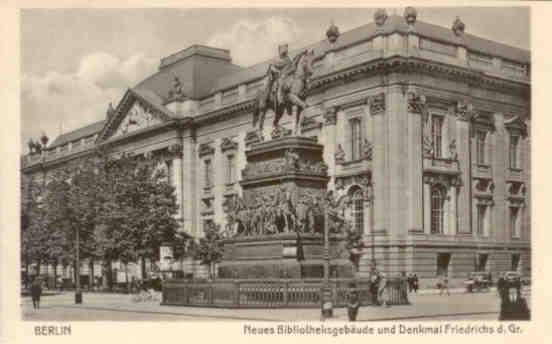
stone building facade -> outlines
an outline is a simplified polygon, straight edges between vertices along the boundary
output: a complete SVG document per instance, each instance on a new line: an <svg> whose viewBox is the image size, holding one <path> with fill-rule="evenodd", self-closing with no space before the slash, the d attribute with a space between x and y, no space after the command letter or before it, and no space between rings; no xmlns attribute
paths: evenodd
<svg viewBox="0 0 552 344"><path fill-rule="evenodd" d="M459 18L448 29L419 21L414 9L408 7L403 16L389 16L382 10L376 12L373 23L342 33L333 25L327 30L327 39L308 46L318 57L306 93L308 106L301 127L302 135L316 138L324 147L324 158L331 178L328 185L349 205L348 217L364 235L366 248L360 264L360 274L368 273L373 256L379 269L394 274L403 271L417 273L421 278L432 279L445 272L452 278L465 278L468 272L482 270L494 272L516 270L528 274L531 268L531 174L530 53L526 51L470 35ZM242 194L239 183L245 163L245 151L252 145L251 114L257 93L264 85L269 61L245 68L232 64L229 50L195 45L162 59L158 72L128 90L115 107L110 106L104 120L62 135L40 152L23 157L21 172L24 178L44 178L51 171L90 153L97 146L109 147L113 152L131 151L138 154L163 154L177 197L183 231L199 238L209 221L225 225L223 203L227 197ZM291 117L286 115L281 123L284 127L293 128ZM196 268L191 261L179 266L188 272ZM270 137L271 125L265 127L265 137Z"/></svg>

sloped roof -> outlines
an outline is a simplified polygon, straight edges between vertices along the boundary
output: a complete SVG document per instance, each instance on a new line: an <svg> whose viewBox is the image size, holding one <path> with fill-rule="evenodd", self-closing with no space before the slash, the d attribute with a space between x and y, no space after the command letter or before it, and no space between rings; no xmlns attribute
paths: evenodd
<svg viewBox="0 0 552 344"><path fill-rule="evenodd" d="M242 67L230 63L230 59L229 54L225 59L222 53L226 50L194 45L186 49L161 60L162 66L158 71L144 80L134 87L135 90L146 90L157 95L160 99L167 99L170 90L172 89L174 77L178 77L181 84L182 91L186 97L193 99L200 99L206 97L209 93L215 81L222 76L226 74L233 73L242 69ZM180 60L166 62L171 56L176 56Z"/></svg>
<svg viewBox="0 0 552 344"><path fill-rule="evenodd" d="M48 147L48 149L54 148L65 144L69 142L73 141L89 136L93 135L99 132L103 127L105 123L105 119L100 121L96 122L80 128L66 133L64 133L57 137Z"/></svg>
<svg viewBox="0 0 552 344"><path fill-rule="evenodd" d="M183 93L188 97L194 99L202 99L217 92L222 91L253 80L261 78L265 75L268 67L276 58L244 68L230 63L230 59L225 56L227 50L194 45L161 60L161 67L157 72L143 80L134 87L130 91L170 117L178 117L163 105L172 87L175 75L180 79ZM415 32L420 36L437 40L446 43L464 45L470 51L474 51L522 63L530 63L530 51L478 37L468 33L458 36L449 28L436 25L417 20L414 26ZM332 49L339 50L369 40L377 34L388 34L394 32L408 33L410 29L403 16L391 15L382 27L378 28L375 23L370 23L342 33ZM107 121L103 120L61 135L55 139L48 148L52 148L100 132ZM290 51L291 57L304 49L313 50L316 55L323 55L330 47L328 41L324 39L308 46Z"/></svg>

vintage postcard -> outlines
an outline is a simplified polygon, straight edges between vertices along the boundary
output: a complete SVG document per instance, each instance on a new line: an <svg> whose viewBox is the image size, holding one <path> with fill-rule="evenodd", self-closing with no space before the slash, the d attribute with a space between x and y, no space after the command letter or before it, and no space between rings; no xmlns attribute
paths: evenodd
<svg viewBox="0 0 552 344"><path fill-rule="evenodd" d="M547 5L490 2L476 5L399 3L303 7L192 7L162 6L154 7L24 7L13 13L18 61L11 93L16 111L7 115L20 123L11 133L11 155L17 166L6 201L14 203L9 239L3 240L3 275L10 275L14 285L3 289L3 331L8 342L76 341L101 329L135 342L160 335L171 341L180 328L197 335L219 328L240 340L322 337L357 340L401 336L488 336L500 342L538 334L534 282L546 256L536 256L534 209L541 186L533 180L540 156L535 154L535 101L536 49L543 49L534 20Z"/></svg>

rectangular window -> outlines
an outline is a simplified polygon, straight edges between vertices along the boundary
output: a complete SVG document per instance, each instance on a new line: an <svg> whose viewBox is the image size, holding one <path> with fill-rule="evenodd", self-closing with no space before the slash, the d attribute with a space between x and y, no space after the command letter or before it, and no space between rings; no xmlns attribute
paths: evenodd
<svg viewBox="0 0 552 344"><path fill-rule="evenodd" d="M511 259L511 271L518 271L520 263L520 254L512 254Z"/></svg>
<svg viewBox="0 0 552 344"><path fill-rule="evenodd" d="M213 180L212 179L212 167L211 160L205 160L204 163L204 174L205 180L204 178L205 187L211 187L212 185Z"/></svg>
<svg viewBox="0 0 552 344"><path fill-rule="evenodd" d="M449 265L451 257L451 253L438 253L437 256L437 276L447 276L449 272Z"/></svg>
<svg viewBox="0 0 552 344"><path fill-rule="evenodd" d="M235 164L235 156L230 154L227 158L226 178L226 183L228 184L233 183L236 181Z"/></svg>
<svg viewBox="0 0 552 344"><path fill-rule="evenodd" d="M510 228L511 236L514 238L519 238L520 236L520 224L519 217L520 219L519 212L519 208L515 207L510 207Z"/></svg>
<svg viewBox="0 0 552 344"><path fill-rule="evenodd" d="M435 158L441 158L442 156L442 137L443 121L443 117L439 116L433 116L432 121L432 131L433 149L433 153Z"/></svg>
<svg viewBox="0 0 552 344"><path fill-rule="evenodd" d="M360 118L354 118L350 120L351 137L350 135L351 143L351 160L355 161L361 159L361 122Z"/></svg>
<svg viewBox="0 0 552 344"><path fill-rule="evenodd" d="M478 130L476 133L476 163L480 165L485 165L486 161L485 152L485 150L486 132L482 130Z"/></svg>
<svg viewBox="0 0 552 344"><path fill-rule="evenodd" d="M487 234L485 229L486 225L486 220L487 206L485 205L477 205L477 234L482 236Z"/></svg>
<svg viewBox="0 0 552 344"><path fill-rule="evenodd" d="M481 272L486 271L488 258L488 254L478 254L477 259L476 271Z"/></svg>
<svg viewBox="0 0 552 344"><path fill-rule="evenodd" d="M511 137L510 135L509 152L509 167L512 168L519 168L520 164L519 163L518 155L519 145L519 136L512 135Z"/></svg>
<svg viewBox="0 0 552 344"><path fill-rule="evenodd" d="M445 195L445 191L438 187L434 187L431 193L431 234L442 234L443 232L444 203Z"/></svg>

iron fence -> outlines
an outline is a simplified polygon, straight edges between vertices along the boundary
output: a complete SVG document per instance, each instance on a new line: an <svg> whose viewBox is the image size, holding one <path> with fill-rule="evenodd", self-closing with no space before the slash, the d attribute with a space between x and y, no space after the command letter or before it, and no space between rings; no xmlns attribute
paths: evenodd
<svg viewBox="0 0 552 344"><path fill-rule="evenodd" d="M298 308L319 307L322 299L322 289L324 282L320 279L283 279L265 280L244 279L240 280L219 280L202 282L185 280L166 280L163 285L162 304L168 305L237 308ZM335 307L347 306L348 296L354 288L358 292L362 305L371 305L377 299L372 297L369 279L331 279L330 284L332 292L333 303ZM405 282L399 279L389 279L386 286L387 302L392 305L399 305L408 304L407 286ZM353 281L356 287L350 287Z"/></svg>

